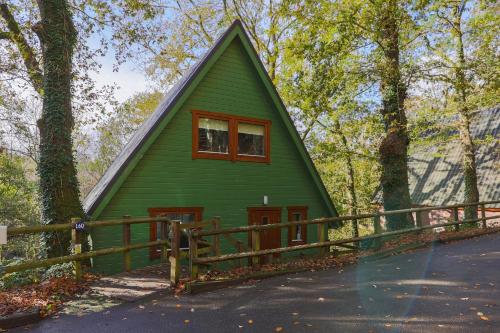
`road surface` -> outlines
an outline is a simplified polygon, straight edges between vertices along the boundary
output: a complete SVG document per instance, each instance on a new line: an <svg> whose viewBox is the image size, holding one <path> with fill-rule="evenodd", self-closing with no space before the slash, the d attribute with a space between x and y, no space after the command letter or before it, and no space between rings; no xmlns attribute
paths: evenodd
<svg viewBox="0 0 500 333"><path fill-rule="evenodd" d="M193 296L184 295L177 298L168 294L158 294L139 302L123 304L104 311L82 316L64 315L46 320L28 329L32 332L90 333L99 332L209 332L432 332L500 332L500 233L443 245L436 246L401 255L345 267L343 270L333 269L282 276ZM19 328L14 332L27 332L27 328Z"/></svg>

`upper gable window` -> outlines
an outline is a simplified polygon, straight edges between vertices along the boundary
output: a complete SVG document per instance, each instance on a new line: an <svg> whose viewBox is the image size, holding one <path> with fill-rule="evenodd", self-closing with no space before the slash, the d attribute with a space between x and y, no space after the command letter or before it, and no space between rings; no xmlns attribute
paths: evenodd
<svg viewBox="0 0 500 333"><path fill-rule="evenodd" d="M267 120L257 119L224 114L201 111L193 111L193 149L192 154L194 158L222 159L236 161L270 162L270 128L271 122Z"/></svg>
<svg viewBox="0 0 500 333"><path fill-rule="evenodd" d="M219 153L228 154L229 148L229 121L225 120L221 120L206 118L199 118L198 131L199 138L198 143L198 151L203 152Z"/></svg>
<svg viewBox="0 0 500 333"><path fill-rule="evenodd" d="M238 144L237 149L238 155L255 156L265 156L265 125L251 124L242 122L238 122Z"/></svg>

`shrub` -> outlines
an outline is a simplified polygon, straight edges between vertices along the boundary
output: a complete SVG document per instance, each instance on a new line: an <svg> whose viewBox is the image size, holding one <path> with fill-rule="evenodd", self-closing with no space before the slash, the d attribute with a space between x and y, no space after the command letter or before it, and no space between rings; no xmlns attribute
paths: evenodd
<svg viewBox="0 0 500 333"><path fill-rule="evenodd" d="M51 266L45 270L45 271L42 277L43 280L47 280L53 278L58 278L68 276L72 276L73 272L73 267L72 263L62 263L64 264L59 264Z"/></svg>

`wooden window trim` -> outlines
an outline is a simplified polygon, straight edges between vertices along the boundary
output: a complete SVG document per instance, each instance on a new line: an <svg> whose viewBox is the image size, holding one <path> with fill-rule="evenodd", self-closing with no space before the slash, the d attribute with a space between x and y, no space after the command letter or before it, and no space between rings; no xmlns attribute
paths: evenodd
<svg viewBox="0 0 500 333"><path fill-rule="evenodd" d="M211 159L237 161L251 162L270 163L271 147L270 140L271 132L270 134L271 121L267 120L252 118L200 110L192 110L192 159ZM229 139L228 148L229 152L228 154L218 153L200 152L198 144L199 140L199 136L198 127L200 118L205 118L228 121ZM265 156L250 156L237 154L238 140L238 123L246 123L264 126L264 142Z"/></svg>
<svg viewBox="0 0 500 333"><path fill-rule="evenodd" d="M231 125L232 119L227 115L220 113L216 113L196 110L192 110L192 159L210 159L227 160L231 160L231 152L234 150L232 146L233 141L231 137ZM199 125L199 118L207 118L215 120L219 120L228 121L229 140L228 145L228 154L221 153L200 152L198 142L199 144L199 133L198 129Z"/></svg>
<svg viewBox="0 0 500 333"><path fill-rule="evenodd" d="M194 213L196 222L202 221L202 217L203 207L156 207L152 208L148 208L148 212L150 217L157 217L162 216L173 213L179 214L188 213ZM150 241L156 241L158 233L157 226L156 222L151 222L149 227ZM154 246L149 248L149 254L150 260L156 259L160 258L161 254Z"/></svg>
<svg viewBox="0 0 500 333"><path fill-rule="evenodd" d="M302 239L301 241L293 240L292 236L294 232L294 227L292 227L292 226L288 228L288 246L307 244L307 225L302 225L300 226L301 230ZM287 207L288 215L288 222L293 221L293 214L297 213L301 213L302 214L302 218L303 220L307 220L308 207L306 206L289 206Z"/></svg>

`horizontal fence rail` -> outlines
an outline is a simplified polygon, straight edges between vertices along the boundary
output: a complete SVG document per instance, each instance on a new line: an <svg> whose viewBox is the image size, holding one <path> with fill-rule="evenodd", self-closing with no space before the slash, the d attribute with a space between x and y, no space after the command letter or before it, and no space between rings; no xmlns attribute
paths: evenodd
<svg viewBox="0 0 500 333"><path fill-rule="evenodd" d="M414 213L438 210L451 210L455 208L461 208L471 206L477 206L500 203L500 200L496 201L488 201L471 204L452 205L448 206L425 207L382 212L361 214L357 215L346 215L342 216L309 220L295 221L291 222L261 225L254 225L222 229L218 230L196 232L195 236L207 236L220 234L244 232L259 230L264 230L294 226L299 225L320 224L355 220L378 217L397 215L410 213Z"/></svg>
<svg viewBox="0 0 500 333"><path fill-rule="evenodd" d="M372 239L376 239L384 237L404 234L421 231L423 230L469 223L475 223L483 220L483 218L477 218L478 219L465 220L458 222L453 222L437 224L419 227L381 233L379 234L371 235L340 240L319 242L279 248L255 251L251 251L233 254L200 258L195 258L194 263L204 264L208 263L246 258L269 254L273 254L296 251L300 250L318 248L338 245ZM495 216L485 217L484 219L488 220L500 218L500 214ZM255 230L265 230L270 228L256 228ZM300 225L304 223L296 223ZM267 227L267 225L261 227Z"/></svg>
<svg viewBox="0 0 500 333"><path fill-rule="evenodd" d="M250 259L249 264L259 267L261 256L310 249L319 248L322 254L329 252L329 246L338 246L354 249L358 248L358 242L373 240L378 242L376 248L380 248L380 242L383 238L431 229L452 226L457 230L459 225L481 222L486 229L488 220L500 219L500 215L485 216L486 205L499 204L500 200L442 206L413 208L391 211L332 217L263 225L251 225L227 228L221 228L221 221L219 217L199 222L184 223L164 217L135 217L125 216L121 219L84 222L84 231L105 227L122 226L123 246L118 246L81 252L81 230L77 230L77 224L82 223L81 219L75 218L66 224L28 226L7 228L7 234L9 238L38 233L71 231L73 253L62 257L31 261L15 265L0 266L0 275L30 269L50 266L73 261L77 280L82 276L81 261L96 257L119 253L123 254L124 270L129 271L131 267L130 251L147 248L161 248L161 262L170 262L170 279L174 284L180 280L180 258L188 258L191 277L194 280L198 278L198 266L233 260ZM318 229L318 238L316 242L269 249L261 249L260 232L280 228L287 228L303 225L316 225ZM363 219L373 219L374 234L370 235L338 240L329 240L324 228L330 223L350 221L358 221ZM136 224L161 222L160 239L131 245L131 225ZM401 230L382 232L381 217L415 213L415 227ZM423 226L421 213L449 209L451 222ZM472 206L480 207L480 216L476 219L460 220L458 210ZM237 253L221 254L220 241L222 237L236 247ZM180 235L183 230L187 233L189 240L189 252L180 248ZM248 233L249 246L232 236L237 233ZM201 237L210 237L211 242ZM167 235L169 227L171 236Z"/></svg>
<svg viewBox="0 0 500 333"><path fill-rule="evenodd" d="M175 268L171 278L177 282L179 278L179 260L188 257L188 252L180 248L180 232L183 230L198 230L201 228L213 225L214 219L204 221L189 223L182 223L176 220L172 220L166 217L141 217L133 218L129 216L125 216L121 219L97 221L90 221L84 222L84 231L105 227L122 226L123 238L123 246L118 246L94 250L81 253L81 238L82 230L76 230L76 225L83 221L79 218L73 218L68 224L42 225L22 227L13 227L7 228L7 234L8 238L32 234L47 232L58 232L71 231L72 235L72 244L73 254L59 257L38 260L34 260L14 265L0 266L0 275L12 273L30 269L40 268L70 262L74 262L74 270L76 278L80 279L82 275L81 261L101 256L113 254L122 253L124 257L124 271L131 271L131 262L130 251L140 249L157 247L161 247L161 257L164 262L168 256L171 266ZM161 236L160 240L151 241L135 244L131 244L131 224L156 223L158 222L162 223L159 232ZM205 241L201 240L197 244L205 247L199 250L200 255L211 251L211 244ZM168 241L167 228L168 224L173 230L172 242ZM76 247L80 250L75 251Z"/></svg>

